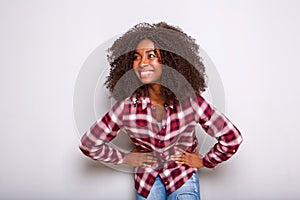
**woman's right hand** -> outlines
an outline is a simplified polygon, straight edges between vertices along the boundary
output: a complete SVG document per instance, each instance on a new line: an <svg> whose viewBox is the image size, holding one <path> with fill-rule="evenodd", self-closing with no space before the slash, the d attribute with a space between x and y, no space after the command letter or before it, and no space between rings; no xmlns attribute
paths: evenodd
<svg viewBox="0 0 300 200"><path fill-rule="evenodd" d="M151 167L151 165L157 162L157 160L153 155L151 152L141 152L134 150L125 155L124 161L124 165L125 164L135 167L143 166L144 167Z"/></svg>

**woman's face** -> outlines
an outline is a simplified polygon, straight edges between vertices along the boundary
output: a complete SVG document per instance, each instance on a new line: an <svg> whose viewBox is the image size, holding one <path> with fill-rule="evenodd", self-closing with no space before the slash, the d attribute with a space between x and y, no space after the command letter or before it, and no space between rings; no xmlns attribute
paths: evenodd
<svg viewBox="0 0 300 200"><path fill-rule="evenodd" d="M161 76L162 72L162 68L160 63L159 62L159 54L158 50L155 50L155 48L154 44L151 40L147 39L143 39L137 46L134 55L133 64L133 68L136 74L139 79L143 84L156 83L158 82Z"/></svg>

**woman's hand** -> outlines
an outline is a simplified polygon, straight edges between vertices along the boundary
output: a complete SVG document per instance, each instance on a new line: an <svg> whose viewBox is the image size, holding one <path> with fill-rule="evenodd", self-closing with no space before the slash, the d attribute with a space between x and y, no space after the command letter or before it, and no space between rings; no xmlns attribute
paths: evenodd
<svg viewBox="0 0 300 200"><path fill-rule="evenodd" d="M126 164L135 167L141 166L146 167L151 167L152 164L157 162L157 160L153 155L151 152L139 152L134 149L134 150L127 154L126 155L124 159L124 164Z"/></svg>
<svg viewBox="0 0 300 200"><path fill-rule="evenodd" d="M181 152L183 153L181 154L176 154L171 156L171 159L175 161L178 164L184 164L194 168L202 168L203 166L202 156L197 152L190 153L183 150L183 149L176 147L175 148Z"/></svg>

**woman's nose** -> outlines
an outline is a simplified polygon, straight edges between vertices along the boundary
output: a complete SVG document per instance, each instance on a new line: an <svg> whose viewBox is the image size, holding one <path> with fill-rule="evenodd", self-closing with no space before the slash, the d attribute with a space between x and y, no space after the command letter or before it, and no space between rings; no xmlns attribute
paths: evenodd
<svg viewBox="0 0 300 200"><path fill-rule="evenodd" d="M146 56L143 56L141 59L140 66L142 67L148 65L148 60Z"/></svg>

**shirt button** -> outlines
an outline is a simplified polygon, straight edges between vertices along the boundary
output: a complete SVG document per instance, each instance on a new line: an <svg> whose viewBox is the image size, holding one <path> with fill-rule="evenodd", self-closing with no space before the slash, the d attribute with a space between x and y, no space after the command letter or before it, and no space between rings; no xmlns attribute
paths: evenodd
<svg viewBox="0 0 300 200"><path fill-rule="evenodd" d="M163 126L163 129L167 128L165 127L167 126Z"/></svg>
<svg viewBox="0 0 300 200"><path fill-rule="evenodd" d="M166 185L170 183L167 181L164 182Z"/></svg>

